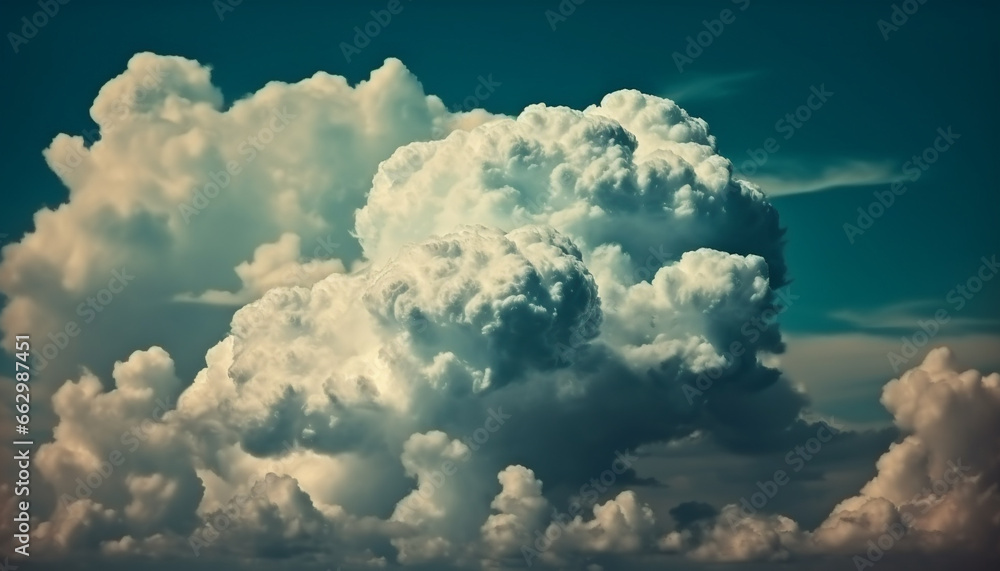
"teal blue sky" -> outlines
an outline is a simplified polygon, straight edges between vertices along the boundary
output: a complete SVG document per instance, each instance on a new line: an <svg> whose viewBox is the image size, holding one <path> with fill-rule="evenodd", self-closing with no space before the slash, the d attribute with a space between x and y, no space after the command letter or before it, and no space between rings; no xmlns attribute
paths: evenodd
<svg viewBox="0 0 1000 571"><path fill-rule="evenodd" d="M121 72L130 56L141 51L184 56L213 66L213 80L230 102L274 80L297 81L321 70L360 82L387 57L399 57L431 92L457 110L484 75L501 84L481 105L492 112L514 114L533 102L584 108L615 89L630 88L677 99L689 112L708 121L722 154L739 166L772 137L778 147L751 177L772 195L788 233L787 254L793 292L802 298L781 317L794 361L797 339L845 335L872 335L894 344L942 307L952 313L939 338L1000 335L1000 280L988 283L959 311L947 298L949 291L975 274L982 258L1000 253L995 166L1000 55L996 4L929 0L896 29L879 28L879 20L891 21L892 2L647 2L624 9L615 2L586 0L563 20L545 13L558 8L558 2L453 3L409 2L371 44L347 61L342 48L385 2L319 3L300 1L269 3L246 0L220 17L210 1L147 2L70 2L28 43L3 48L5 126L10 137L2 159L7 179L0 229L12 241L31 229L31 215L43 205L55 207L67 194L40 154L58 132L81 134L94 127L87 112L100 86ZM960 137L865 231L850 241L843 224L857 224L858 207L866 208L895 180L906 178L906 163L934 144L938 129L950 129ZM818 406L868 422L883 414L873 401L890 370L887 362L863 372L849 370L873 413L814 395ZM678 68L678 54L724 10L731 10L731 19L701 52ZM793 131L780 120L808 102L813 87L833 94ZM38 10L34 2L10 1L0 6L4 33L18 31L21 17ZM832 367L847 356L830 350ZM979 350L969 365L982 364Z"/></svg>

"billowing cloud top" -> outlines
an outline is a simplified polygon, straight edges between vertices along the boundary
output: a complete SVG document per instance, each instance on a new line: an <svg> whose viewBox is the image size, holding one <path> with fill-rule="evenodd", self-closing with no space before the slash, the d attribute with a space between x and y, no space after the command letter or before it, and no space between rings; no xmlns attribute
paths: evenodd
<svg viewBox="0 0 1000 571"><path fill-rule="evenodd" d="M456 132L439 142L404 146L380 166L367 201L357 216L357 233L368 257L383 261L407 242L446 232L459 224L472 222L508 229L528 223L549 225L569 236L587 253L603 245L616 245L641 268L652 251L667 252L668 259L701 247L742 254L757 254L767 259L774 284L781 285L785 273L777 214L753 185L732 178L732 164L718 154L705 122L690 116L671 101L629 90L607 95L601 104L582 111L531 105L515 119L501 119L472 130Z"/></svg>

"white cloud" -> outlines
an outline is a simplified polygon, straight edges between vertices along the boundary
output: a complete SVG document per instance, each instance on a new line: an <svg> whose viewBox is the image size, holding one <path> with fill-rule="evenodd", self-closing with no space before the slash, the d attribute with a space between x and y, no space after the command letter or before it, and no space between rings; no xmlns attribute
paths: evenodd
<svg viewBox="0 0 1000 571"><path fill-rule="evenodd" d="M744 517L738 505L728 505L715 517L664 537L661 546L672 551L682 551L692 558L723 561L786 558L794 554L832 553L855 557L854 563L863 569L872 545L879 547L878 555L890 549L975 553L996 557L995 538L1000 531L1000 482L1000 449L996 440L983 437L1000 433L1000 373L985 375L977 371L959 369L949 348L937 348L928 353L922 363L885 385L881 399L905 437L892 445L876 462L877 474L854 496L841 501L815 530L802 533L795 522L783 516L760 514ZM871 564L883 557L875 554L866 563Z"/></svg>
<svg viewBox="0 0 1000 571"><path fill-rule="evenodd" d="M1000 490L995 476L1000 472L1000 444L982 436L1000 434L1000 373L984 375L974 370L960 371L949 348L931 350L920 365L888 383L883 391L882 402L893 415L896 425L908 435L882 456L877 463L878 473L856 496L841 502L815 533L813 539L817 544L861 549L865 540L881 535L889 525L901 523L910 529L906 539L930 547L972 549L995 548L995 538L1000 529Z"/></svg>
<svg viewBox="0 0 1000 571"><path fill-rule="evenodd" d="M308 286L333 273L346 273L344 265L339 259L313 259L307 262L301 262L301 241L298 235L286 232L274 243L263 244L255 249L253 259L236 266L235 271L244 285L238 292L210 290L199 295L183 294L177 296L177 300L234 305L243 305L259 298L270 289L277 287Z"/></svg>
<svg viewBox="0 0 1000 571"><path fill-rule="evenodd" d="M801 170L788 168L787 160L769 169L773 174L762 173L746 177L761 188L764 193L771 197L814 192L844 187L861 186L886 185L901 179L898 169L892 163L858 160L850 160L824 167L814 172L806 172L796 175L788 171Z"/></svg>
<svg viewBox="0 0 1000 571"><path fill-rule="evenodd" d="M746 72L686 74L685 79L669 87L664 96L675 101L689 101L721 98L736 94L740 91L740 84L760 76L761 72L751 71Z"/></svg>
<svg viewBox="0 0 1000 571"><path fill-rule="evenodd" d="M81 136L58 134L43 155L68 189L67 201L53 209L44 208L35 214L35 230L4 248L0 270L0 290L8 299L0 318L8 347L14 334L32 334L37 353L49 345L59 356L47 364L46 377L60 381L76 376L80 365L103 369L132 351L160 343L187 366L203 357L206 341L227 324L232 312L181 308L174 300L195 298L210 302L243 305L274 285L311 284L327 273L349 267L362 257L360 247L351 234L355 209L362 206L378 164L402 144L441 137L456 128L470 128L493 117L487 113L451 114L437 97L426 95L417 79L397 60L390 59L367 80L351 87L344 78L320 72L295 84L271 82L256 92L226 104L207 67L188 59L140 53L130 59L126 71L103 86L90 111L100 128L100 139L88 147ZM136 277L122 294L89 315L85 305L121 269ZM59 335L72 322L83 331L61 348L47 334Z"/></svg>
<svg viewBox="0 0 1000 571"><path fill-rule="evenodd" d="M405 243L453 230L456 225L473 222L508 230L531 223L551 226L572 239L587 255L602 245L617 245L640 267L653 251L680 253L705 247L732 253L761 255L768 262L773 283L784 279L777 214L758 191L731 178L732 163L718 154L705 121L691 117L675 103L629 90L607 95L600 105L581 111L533 104L515 119L501 119L468 132L457 132L439 142L405 146L379 167L370 196L357 217L357 233L367 255L377 262L389 258Z"/></svg>
<svg viewBox="0 0 1000 571"><path fill-rule="evenodd" d="M178 398L176 409L156 423L140 464L120 467L97 508L114 524L95 528L91 518L56 519L63 533L99 540L105 551L133 552L195 537L258 479L272 471L279 479L206 549L253 555L267 549L267 533L315 550L335 532L350 537L345 553L364 554L388 539L402 562L470 562L511 552L517 534L551 525L540 511L547 499L524 497L538 473L557 491L612 460L616 451L682 434L702 422L724 426L728 419L687 403L680 389L709 363L718 361L744 320L772 304L771 287L784 273L776 215L760 193L731 179L729 162L717 155L706 125L668 101L622 91L584 112L534 105L516 120L497 120L435 142L407 144L380 166L357 230L365 255L308 256L308 238L349 230L271 199L287 195L278 178L302 174L305 164L281 166L230 206L221 194L178 231L208 234L204 219L246 216L249 205L289 223L289 230L231 240L239 285L206 288L211 280L171 275L158 291L175 298L221 303L252 300L232 317L231 335L207 352L206 366ZM575 553L628 553L652 544L654 517L631 491L625 491L595 508L593 518L575 517L547 557L572 559ZM77 448L75 420L126 394L125 371L142 371L150 357L138 352L116 374L117 388L106 392L93 374L60 390L88 389L59 407L54 458ZM719 385L773 374L752 355L781 347L776 329L748 348L749 363ZM270 86L223 114L236 116L257 98L278 98L286 91L350 90L338 79L313 77L319 87ZM383 92L416 90L399 64L390 61L371 81ZM596 414L630 429L565 441L588 428ZM94 458L115 445L113 432L89 434L84 444ZM222 121L208 104L187 116L188 123ZM499 472L503 489L493 504L466 499L497 494L491 477ZM253 164L284 153L276 138ZM531 474L510 475L514 455L523 457ZM164 371L174 363L157 347L149 352ZM445 461L457 466L444 485L437 481ZM656 315L654 328L639 327L635 316ZM46 469L60 493L72 485ZM290 113L321 112L307 108L292 98ZM308 155L324 142L299 139ZM290 188L319 191L297 178ZM616 306L602 307L599 287ZM562 447L567 457L552 459L552 448ZM437 101L419 96L430 114ZM282 137L305 136L290 125ZM135 136L159 131L145 124ZM176 123L173 107L161 111ZM512 518L524 529L511 532Z"/></svg>
<svg viewBox="0 0 1000 571"><path fill-rule="evenodd" d="M58 137L46 154L53 166L68 149L81 154L78 167L61 173L70 190L70 203L37 215L37 231L5 249L0 288L13 299L0 319L7 333L60 325L113 268L125 266L137 275L135 286L102 315L103 328L168 323L172 311L246 302L232 317L228 335L209 349L194 380L178 378L176 357L155 345L116 365L109 380L87 369L55 391L52 401L59 424L36 458L41 475L61 498L108 462L116 465L87 493L57 506L38 527L38 541L53 553L162 554L195 543L201 551L250 559L292 553L338 564L381 567L390 563L498 567L541 534L552 537L538 557L547 563L584 566L587 557L649 554L665 547L707 560L784 557L800 532L788 518L762 515L727 532L705 527L701 536L668 535L636 492L627 488L636 473L615 471L617 484L570 519L551 516L590 474L602 474L617 452L697 433L736 448L783 431L799 417L804 400L767 363L784 348L776 324L768 325L749 343L741 327L774 304L774 289L786 282L781 231L775 211L755 186L735 180L706 125L669 101L625 90L583 111L534 105L513 119L478 112L452 116L394 59L354 89L341 78L320 74L294 85L272 83L226 110L204 67L186 60L141 54L99 94L93 110L105 138L86 150L79 138ZM937 473L943 456L958 452L993 470L958 440L993 426L996 378L955 373L936 354L920 370L887 387L885 403L917 440L910 451L889 450L874 481L843 508L882 516L906 503L879 490L887 480L909 486ZM242 159L246 164L195 216L181 211L192 185ZM737 340L744 341L744 360L715 380L710 398L691 403L682 387L721 362ZM958 492L921 524L928 530L965 522L953 513L980 515ZM296 116L261 149L251 141L278 113ZM136 341L117 331L100 355L117 355ZM134 97L149 68L164 67L142 98ZM91 346L81 340L65 361L76 365ZM835 545L834 532L820 530L811 545ZM112 126L106 116L122 100L131 102ZM182 327L163 334L168 341L184 337ZM966 403L977 412L956 418Z"/></svg>
<svg viewBox="0 0 1000 571"><path fill-rule="evenodd" d="M746 518L737 505L727 505L710 525L671 532L659 540L659 548L669 552L686 552L691 559L713 562L733 562L757 560L786 560L791 556L791 549L803 539L796 523L787 517L755 514Z"/></svg>

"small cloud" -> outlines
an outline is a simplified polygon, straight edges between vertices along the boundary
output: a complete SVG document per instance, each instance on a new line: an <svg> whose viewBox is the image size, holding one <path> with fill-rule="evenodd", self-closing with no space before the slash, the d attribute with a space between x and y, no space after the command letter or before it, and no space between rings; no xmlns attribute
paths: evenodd
<svg viewBox="0 0 1000 571"><path fill-rule="evenodd" d="M870 332L888 332L911 331L919 328L920 321L935 320L935 313L943 308L939 300L924 300L896 304L862 312L851 310L838 310L830 313L829 317L836 320ZM946 328L954 332L983 330L1000 325L1000 319L972 317L960 317L949 315Z"/></svg>
<svg viewBox="0 0 1000 571"><path fill-rule="evenodd" d="M800 417L810 425L813 425L821 423L839 432L845 432L853 429L845 422L838 421L836 417L832 415L825 415L814 412L804 411Z"/></svg>
<svg viewBox="0 0 1000 571"><path fill-rule="evenodd" d="M800 168L774 174L761 174L745 177L757 185L770 197L822 191L836 188L888 184L901 179L901 175L892 163L853 160L838 165L824 167L818 171Z"/></svg>
<svg viewBox="0 0 1000 571"><path fill-rule="evenodd" d="M666 91L664 96L675 101L684 101L714 99L723 98L737 93L742 90L739 85L762 74L757 71L744 71L746 72L722 73L705 73L688 76L684 81L673 83Z"/></svg>

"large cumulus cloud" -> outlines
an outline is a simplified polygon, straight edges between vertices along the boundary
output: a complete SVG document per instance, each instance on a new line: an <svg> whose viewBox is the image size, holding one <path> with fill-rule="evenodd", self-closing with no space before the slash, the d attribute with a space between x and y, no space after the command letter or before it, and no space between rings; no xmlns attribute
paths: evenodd
<svg viewBox="0 0 1000 571"><path fill-rule="evenodd" d="M208 519L233 496L246 493L255 472L267 472L281 458L279 473L291 486L287 502L303 496L310 509L382 521L361 546L370 550L389 537L401 562L475 561L480 528L490 516L493 476L521 463L531 465L552 487L569 489L609 465L617 452L693 430L700 423L700 410L684 399L681 385L694 379L713 345L691 314L679 322L693 325L632 335L628 346L601 338L603 315L597 284L574 243L549 227L525 226L508 232L476 225L405 247L384 265L349 274L334 273L310 287L276 287L235 314L231 335L209 352L206 365L154 430L163 449L144 448L169 463L174 496L201 499L156 530L180 538L198 531L192 515ZM625 288L646 302L665 295L671 279L682 281L686 271L752 272L747 292L728 280L685 283L678 296L713 297L722 317L743 318L726 310L728 300L748 300L765 307L769 298L762 261L701 249L657 273L657 279ZM132 378L157 378L137 373L117 380L115 390L101 394L92 375L59 389L61 395L79 384L90 388L76 397L82 412L59 407L55 442L42 448L42 458L67 458L76 448L89 448L94 459L115 440L85 432L76 423L134 392L153 395L153 386L131 388ZM105 495L79 499L109 521L103 542L122 542L122 529L141 534L130 518L156 509L129 506L166 501L148 493L168 472L130 464L114 473L124 487L104 484ZM595 512L593 522L577 516L566 537L550 551L569 550L617 521L616 509L640 510L644 537L651 536L652 516L629 491ZM54 537L76 536L94 528L92 515L57 512L46 533ZM43 472L62 494L95 463L82 461L73 470L42 463ZM141 370L153 358L164 371L173 367L163 350L152 349L118 366L121 371ZM661 361L629 361L628 352L653 340L674 339L647 350ZM626 538L608 540L606 550L639 549L640 541ZM561 351L573 343L581 358L568 360ZM109 424L112 437L128 428L124 421ZM443 483L446 461L456 465ZM669 315L671 306L665 299L659 313ZM623 483L635 473L622 470Z"/></svg>
<svg viewBox="0 0 1000 571"><path fill-rule="evenodd" d="M276 470L284 487L278 510L317 520L310 537L318 542L342 517L375 519L358 548L403 561L474 561L485 553L506 554L496 517L524 518L495 488L519 465L556 502L569 499L588 474L599 474L621 452L727 421L681 390L707 369L719 366L743 322L769 308L785 274L777 216L756 187L731 178L731 163L717 154L706 124L668 101L625 90L584 111L532 105L515 119L498 119L482 112L453 116L394 60L356 88L323 73L296 85L272 84L226 109L207 69L187 60L142 54L101 91L92 111L103 138L87 149L74 137L58 136L46 155L72 193L68 205L38 214L38 230L5 252L6 331L25 320L58 324L77 301L119 265L136 274L138 314L125 302L113 324L181 303L249 303L232 319L231 334L207 353L206 365L179 397L177 406L150 428L157 437L145 452L170 455L169 469L138 456L112 475L99 493L53 508L46 538L97 537L112 552L184 537L250 486L255 472ZM99 377L91 373L59 390L76 395L76 411L58 397L56 439L43 449L43 470L58 494L65 494L132 418L109 422L109 432L81 435L80 421L135 391L117 371L111 392L98 391ZM774 324L749 347L743 365L719 381L720 391L772 384L778 377L757 356L783 349ZM583 538L615 524L617 509L652 520L629 491L587 519L581 515L553 553L591 542ZM243 170L205 206L191 202L190 186L226 170L234 160ZM157 347L117 366L124 371L177 365ZM263 123L282 127L261 150L255 142ZM254 536L242 522L219 545ZM637 541L619 537L600 549L638 549ZM435 481L444 461L458 465L445 486ZM282 528L283 517L245 517ZM70 170L59 159L71 151L79 156ZM160 78L147 88L141 82L151 73ZM494 547L480 550L481 532ZM636 479L628 469L618 485Z"/></svg>
<svg viewBox="0 0 1000 571"><path fill-rule="evenodd" d="M533 105L514 118L450 113L393 59L356 87L324 73L294 85L272 84L226 108L205 67L187 60L140 54L101 91L92 111L103 138L87 148L79 138L59 135L45 154L71 192L68 204L38 213L36 231L4 250L0 286L10 299L0 320L8 336L32 323L57 329L113 270L125 267L137 277L60 362L74 370L52 378L55 433L39 452L38 467L52 493L37 534L47 552L123 554L209 553L248 558L302 558L352 566L517 567L529 560L552 566L582 566L597 558L681 551L701 560L780 559L811 550L844 550L872 531L856 528L894 516L904 498L886 497L885 487L919 485L910 469L942 470L940 449L956 450L958 439L931 436L956 409L913 401L913 388L887 388L886 404L920 440L891 449L878 478L811 534L784 516L761 514L729 528L720 527L733 508L707 509L675 528L645 505L631 454L641 445L695 436L747 453L751 442L798 433L805 399L772 365L784 346L776 323L757 319L778 305L776 290L787 282L778 215L755 185L735 179L706 124L664 99L623 90L582 111ZM895 386L911 387L924 372L960 393L982 384L981 397L996 390L996 378L961 374L928 364ZM191 327L219 305L234 307L210 315L229 322L228 330L193 339L170 326L150 328L170 316ZM228 169L234 160L241 168L210 202L193 205L190 188ZM925 528L982 519L961 497ZM996 425L995 396L976 400L981 412L967 419L968 435ZM92 355L96 365L80 374L81 354L112 327L124 328ZM198 350L200 371L186 376L179 362ZM289 121L260 149L249 138ZM116 452L124 458L108 474L104 464ZM97 470L101 484L78 489ZM75 153L79 158L70 169L60 157Z"/></svg>
<svg viewBox="0 0 1000 571"><path fill-rule="evenodd" d="M321 72L294 84L272 82L253 93L228 102L212 83L210 67L188 59L141 53L129 59L126 71L103 86L90 109L99 130L95 138L59 133L44 152L45 160L68 191L66 203L36 212L33 232L4 247L0 273L0 291L7 298L0 319L8 347L14 334L33 334L43 387L51 394L57 384L77 375L80 364L108 374L111 364L134 350L158 344L168 348L188 376L199 366L207 346L224 334L233 311L275 285L309 285L332 271L344 271L360 260L363 252L352 234L354 210L362 206L378 164L407 142L439 138L453 129L471 127L491 117L484 112L451 114L439 98L425 94L419 81L397 60L388 60L366 80L352 87L344 78ZM135 277L109 300L107 288L116 271ZM71 321L84 333L62 340ZM196 300L228 307L194 305L177 300Z"/></svg>

